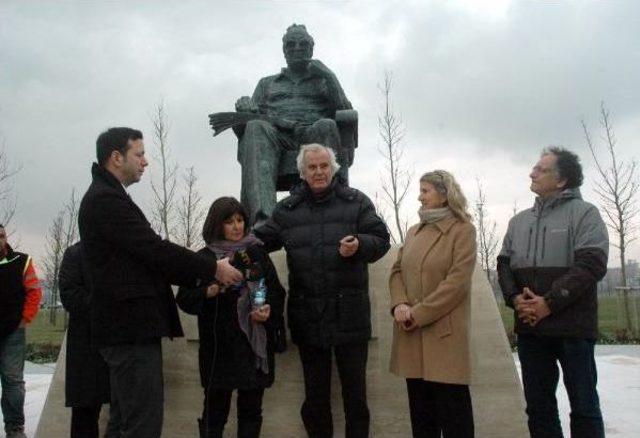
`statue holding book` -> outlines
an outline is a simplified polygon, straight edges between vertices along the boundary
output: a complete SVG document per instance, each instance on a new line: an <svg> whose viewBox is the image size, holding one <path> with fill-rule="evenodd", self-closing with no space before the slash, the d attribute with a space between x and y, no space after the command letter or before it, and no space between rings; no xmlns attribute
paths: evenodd
<svg viewBox="0 0 640 438"><path fill-rule="evenodd" d="M283 37L283 50L287 65L280 73L262 78L257 85L252 97L244 96L236 101L236 111L210 114L210 123L216 135L228 128L232 128L238 137L238 159L242 168L241 201L249 210L251 224L264 220L271 215L276 202L276 191L288 190L301 179L295 163L300 144L319 143L334 149L338 162L341 166L340 178L348 179L348 167L353 163L354 149L357 145L357 113L352 107L334 73L320 61L312 58L314 41L304 25L292 24Z"/></svg>

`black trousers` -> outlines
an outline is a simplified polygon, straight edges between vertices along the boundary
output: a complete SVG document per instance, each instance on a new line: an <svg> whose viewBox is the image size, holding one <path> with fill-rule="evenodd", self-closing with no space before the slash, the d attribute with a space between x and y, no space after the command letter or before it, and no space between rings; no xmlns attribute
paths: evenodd
<svg viewBox="0 0 640 438"><path fill-rule="evenodd" d="M200 424L200 432L201 438L222 438L224 429L228 416L230 408L230 404L233 390L229 389L210 389L208 395L205 389L205 397L203 415ZM259 437L262 423L262 404L264 389L259 387L258 389L242 390L238 390L237 403L237 425L238 429L237 434L238 438L255 438Z"/></svg>
<svg viewBox="0 0 640 438"><path fill-rule="evenodd" d="M309 438L329 438L333 436L333 427L330 401L331 391L332 351L335 355L337 367L341 383L344 409L346 422L345 433L345 438L367 438L369 434L370 415L366 397L366 368L368 352L368 342L342 345L324 349L307 345L300 345L299 350L303 368L305 387L305 400L302 406L301 415Z"/></svg>
<svg viewBox="0 0 640 438"><path fill-rule="evenodd" d="M99 428L98 423L102 404L92 406L72 407L71 419L70 438L99 438ZM119 423L119 416L114 406L112 405L109 412L110 416L104 438L120 438Z"/></svg>
<svg viewBox="0 0 640 438"><path fill-rule="evenodd" d="M432 382L419 379L407 379L407 385L413 438L474 438L474 426L471 399L468 385L461 385Z"/></svg>
<svg viewBox="0 0 640 438"><path fill-rule="evenodd" d="M111 403L117 405L120 417L120 438L160 438L162 429L164 396L163 391L162 353L160 339L143 344L136 344L118 345L100 348L100 352L109 368L110 377Z"/></svg>
<svg viewBox="0 0 640 438"><path fill-rule="evenodd" d="M98 425L98 421L101 409L101 405L85 407L72 407L70 438L98 438L99 434Z"/></svg>

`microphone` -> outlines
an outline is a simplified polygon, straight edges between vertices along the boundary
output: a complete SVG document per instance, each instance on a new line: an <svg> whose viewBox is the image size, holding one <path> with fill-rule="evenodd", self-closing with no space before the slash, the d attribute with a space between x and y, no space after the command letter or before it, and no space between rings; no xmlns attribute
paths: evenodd
<svg viewBox="0 0 640 438"><path fill-rule="evenodd" d="M259 250L253 246L251 246L245 249L236 251L230 261L231 265L240 271L245 279L249 281L256 281L263 277L262 267L259 264L260 254Z"/></svg>

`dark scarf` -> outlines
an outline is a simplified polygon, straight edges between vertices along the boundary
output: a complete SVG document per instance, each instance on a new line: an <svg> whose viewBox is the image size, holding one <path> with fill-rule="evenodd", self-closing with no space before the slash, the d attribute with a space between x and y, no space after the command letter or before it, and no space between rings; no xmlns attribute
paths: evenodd
<svg viewBox="0 0 640 438"><path fill-rule="evenodd" d="M259 281L250 281L244 280L236 285L239 295L237 302L237 312L239 325L241 329L246 336L256 357L256 361L255 366L267 375L269 371L267 356L267 338L264 324L251 322L252 300L253 291L259 286ZM252 234L248 234L240 240L236 242L224 240L213 242L207 246L215 254L218 259L226 257L233 259L235 253L246 249L254 245L263 245L262 241Z"/></svg>

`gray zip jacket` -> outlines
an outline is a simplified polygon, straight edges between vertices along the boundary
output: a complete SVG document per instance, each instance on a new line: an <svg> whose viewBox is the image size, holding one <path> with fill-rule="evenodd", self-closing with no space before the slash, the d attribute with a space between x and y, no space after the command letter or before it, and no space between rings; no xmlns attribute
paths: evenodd
<svg viewBox="0 0 640 438"><path fill-rule="evenodd" d="M534 327L520 321L516 315L515 329L517 333L535 333L548 336L560 337L597 338L597 282L606 275L609 243L607 229L596 207L582 200L579 188L565 190L555 197L544 200L537 198L533 207L520 212L511 219L504 240L497 267L500 284L506 304L513 308L513 298L522 292L524 287L529 287L536 295L544 296L552 314L543 319Z"/></svg>

